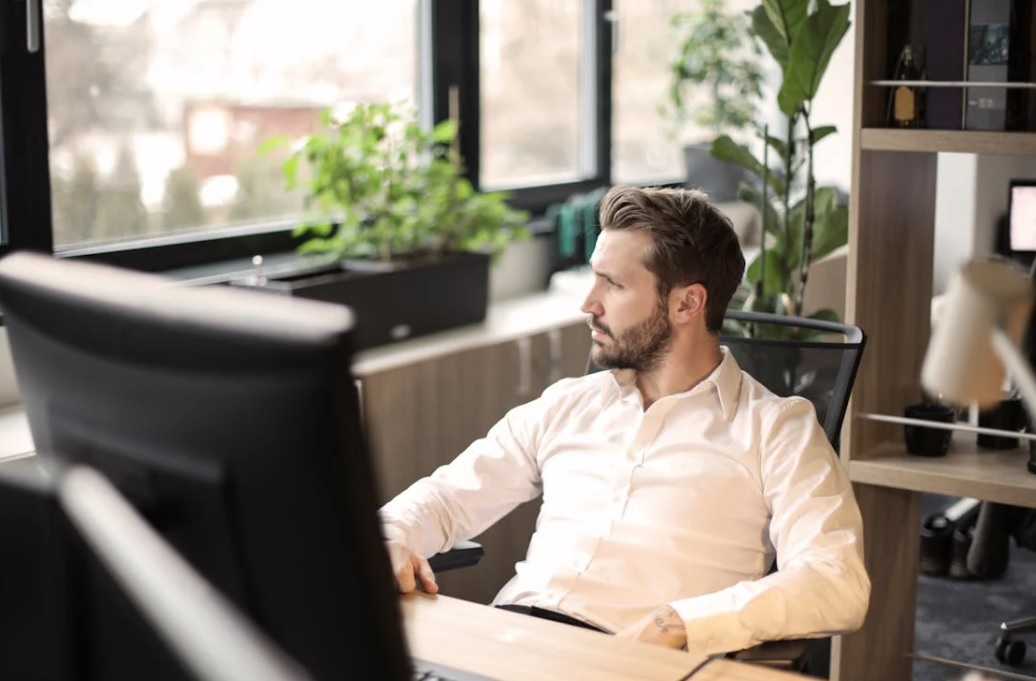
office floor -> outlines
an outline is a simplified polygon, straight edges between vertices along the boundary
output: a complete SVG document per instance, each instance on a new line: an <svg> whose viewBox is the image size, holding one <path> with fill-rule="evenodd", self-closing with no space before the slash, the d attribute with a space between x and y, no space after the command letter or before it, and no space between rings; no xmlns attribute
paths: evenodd
<svg viewBox="0 0 1036 681"><path fill-rule="evenodd" d="M919 580L917 613L915 631L915 650L919 653L1029 675L1036 679L1036 633L1021 635L1029 648L1023 666L1013 669L1000 665L993 656L1000 621L1036 616L1036 553L1020 549L1012 541L1010 563L1007 572L1001 579L989 581L961 581L921 576ZM914 681L958 681L962 675L962 671L927 662L914 661ZM944 508L951 500L944 497L926 496L924 503L924 514Z"/></svg>

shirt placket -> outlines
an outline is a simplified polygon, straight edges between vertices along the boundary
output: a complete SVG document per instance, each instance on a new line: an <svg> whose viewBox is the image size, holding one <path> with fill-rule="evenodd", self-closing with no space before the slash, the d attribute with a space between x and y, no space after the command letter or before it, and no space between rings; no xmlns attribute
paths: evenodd
<svg viewBox="0 0 1036 681"><path fill-rule="evenodd" d="M653 442L659 433L662 424L672 404L668 402L655 404L641 415L625 449L624 456L614 464L611 487L611 497L608 512L601 515L602 525L598 536L604 538L611 535L617 522L621 521L626 512L633 491L634 477L637 470L643 464ZM586 561L588 565L593 556L588 556Z"/></svg>

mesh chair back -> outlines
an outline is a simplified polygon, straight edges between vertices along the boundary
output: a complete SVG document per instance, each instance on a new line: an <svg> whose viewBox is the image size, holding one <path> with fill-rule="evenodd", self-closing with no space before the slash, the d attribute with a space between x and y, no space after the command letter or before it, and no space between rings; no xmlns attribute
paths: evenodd
<svg viewBox="0 0 1036 681"><path fill-rule="evenodd" d="M744 311L728 311L726 319L741 329L746 325L754 325L759 333L753 338L732 333L721 332L721 344L727 346L741 368L778 396L800 396L810 400L816 409L818 419L835 451L839 449L841 428L866 339L862 330L856 326L818 320ZM590 360L587 366L587 373L600 369Z"/></svg>

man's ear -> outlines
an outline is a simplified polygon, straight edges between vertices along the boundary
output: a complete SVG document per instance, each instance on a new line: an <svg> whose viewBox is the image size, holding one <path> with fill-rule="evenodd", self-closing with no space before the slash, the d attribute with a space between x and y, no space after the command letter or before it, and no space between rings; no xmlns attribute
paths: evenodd
<svg viewBox="0 0 1036 681"><path fill-rule="evenodd" d="M676 288L672 291L676 299L673 313L675 323L686 323L696 318L704 316L705 312L708 294L704 286L700 282L683 287Z"/></svg>

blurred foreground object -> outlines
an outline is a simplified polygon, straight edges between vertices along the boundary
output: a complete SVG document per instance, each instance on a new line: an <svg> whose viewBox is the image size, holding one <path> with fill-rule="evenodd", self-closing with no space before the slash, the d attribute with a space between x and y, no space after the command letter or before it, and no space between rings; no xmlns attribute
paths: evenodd
<svg viewBox="0 0 1036 681"><path fill-rule="evenodd" d="M938 323L933 330L922 369L921 380L923 389L941 402L963 405L977 403L981 408L997 404L1001 398L1006 369L1016 384L1031 414L1036 406L1036 382L1026 360L1018 348L1032 309L1033 287L1027 273L1015 264L1004 261L985 260L971 262L964 266L948 290Z"/></svg>

